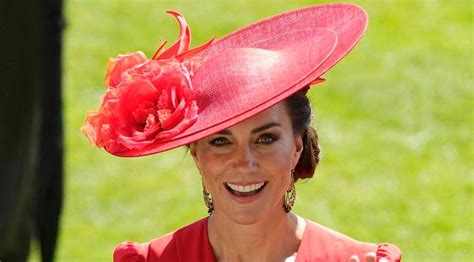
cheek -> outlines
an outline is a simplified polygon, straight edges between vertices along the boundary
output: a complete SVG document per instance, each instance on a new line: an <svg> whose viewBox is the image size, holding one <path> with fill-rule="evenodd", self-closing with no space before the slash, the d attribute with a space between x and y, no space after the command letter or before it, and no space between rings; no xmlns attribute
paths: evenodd
<svg viewBox="0 0 474 262"><path fill-rule="evenodd" d="M282 152L274 152L270 154L262 154L259 158L260 163L263 168L267 169L284 171L290 167L290 159L286 153Z"/></svg>
<svg viewBox="0 0 474 262"><path fill-rule="evenodd" d="M260 165L262 169L266 170L276 178L279 178L285 181L288 180L289 182L292 166L292 152L290 147L286 146L282 146L276 148L270 152L266 152L265 154L261 154L259 158L260 160Z"/></svg>
<svg viewBox="0 0 474 262"><path fill-rule="evenodd" d="M222 174L222 170L225 169L225 165L223 161L222 157L217 154L210 152L210 150L203 149L198 153L200 170L201 174L208 184L209 183L211 179L212 180L216 178L219 174Z"/></svg>
<svg viewBox="0 0 474 262"><path fill-rule="evenodd" d="M293 140L291 140L289 136L285 136L282 140L275 148L273 153L274 155L275 160L278 160L277 159L282 162L280 163L286 165L291 165L292 159L296 150L294 145Z"/></svg>

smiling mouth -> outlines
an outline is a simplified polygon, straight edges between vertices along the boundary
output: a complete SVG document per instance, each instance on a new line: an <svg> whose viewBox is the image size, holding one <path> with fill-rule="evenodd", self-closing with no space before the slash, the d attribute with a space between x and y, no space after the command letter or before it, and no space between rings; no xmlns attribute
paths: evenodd
<svg viewBox="0 0 474 262"><path fill-rule="evenodd" d="M247 197L255 195L262 191L265 186L266 186L267 182L262 182L253 184L245 185L240 185L229 183L224 183L227 190L232 194L236 196L243 197Z"/></svg>

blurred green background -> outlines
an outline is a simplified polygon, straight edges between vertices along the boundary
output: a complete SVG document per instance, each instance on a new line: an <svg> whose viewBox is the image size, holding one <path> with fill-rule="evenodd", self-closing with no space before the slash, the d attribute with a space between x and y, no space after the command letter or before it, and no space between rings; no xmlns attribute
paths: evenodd
<svg viewBox="0 0 474 262"><path fill-rule="evenodd" d="M310 91L315 113L315 125L319 131L323 154L323 159L314 179L298 184L295 213L361 240L371 242L392 242L404 251L404 261L472 261L474 247L473 232L473 124L473 4L469 1L355 1L367 10L370 19L368 30L359 44L343 61L326 74L328 81ZM317 1L241 1L66 0L67 28L65 32L64 73L64 101L66 132L66 184L65 199L57 257L57 261L111 261L114 247L123 240L144 242L180 227L206 215L206 209L202 201L200 180L191 158L182 148L140 159L119 159L90 146L79 130L87 110L98 108L99 100L105 90L102 84L108 58L141 49L150 57L163 40L175 41L178 33L178 25L173 17L164 13L170 9L180 11L186 18L192 32L193 46L205 42L215 34L219 37L249 23L287 10L321 2ZM29 261L38 261L34 251Z"/></svg>

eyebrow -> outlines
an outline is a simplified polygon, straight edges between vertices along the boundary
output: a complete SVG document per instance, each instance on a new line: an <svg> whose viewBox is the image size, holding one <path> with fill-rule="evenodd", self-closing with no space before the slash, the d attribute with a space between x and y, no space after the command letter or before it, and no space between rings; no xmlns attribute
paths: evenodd
<svg viewBox="0 0 474 262"><path fill-rule="evenodd" d="M281 124L280 124L276 122L270 122L268 123L263 125L259 127L255 128L251 131L251 134L253 134L261 132L272 127L277 126L281 127ZM229 135L232 133L227 129L220 131L215 134Z"/></svg>

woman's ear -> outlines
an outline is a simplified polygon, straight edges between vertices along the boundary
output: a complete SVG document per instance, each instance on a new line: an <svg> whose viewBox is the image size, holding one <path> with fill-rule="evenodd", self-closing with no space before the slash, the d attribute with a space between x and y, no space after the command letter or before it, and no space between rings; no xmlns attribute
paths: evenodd
<svg viewBox="0 0 474 262"><path fill-rule="evenodd" d="M299 133L297 136L296 134L294 138L295 146L295 150L296 148L294 155L293 163L293 167L295 167L299 160L302 153L304 147L302 139L302 137Z"/></svg>

